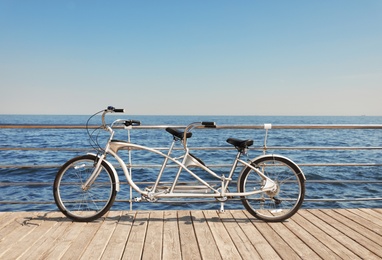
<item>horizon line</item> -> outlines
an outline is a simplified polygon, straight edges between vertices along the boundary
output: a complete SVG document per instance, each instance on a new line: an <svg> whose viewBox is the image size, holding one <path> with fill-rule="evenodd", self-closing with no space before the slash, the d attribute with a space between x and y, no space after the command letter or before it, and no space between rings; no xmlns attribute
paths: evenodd
<svg viewBox="0 0 382 260"><path fill-rule="evenodd" d="M264 114L251 115L241 114L138 114L118 113L114 113L111 115L123 115L146 116L199 116L241 116L245 117L246 116L250 117L255 116L301 116L299 117L305 116L310 117L308 116L315 117L327 117L331 116L338 117L378 117L382 116L382 114L380 115L369 115L365 114L351 115L339 115L341 114L328 115L322 114L324 115L306 115L300 114L292 115L272 114L268 115ZM35 113L31 114L27 113L14 113L16 114L8 113L0 113L1 116L5 115L10 116L90 116L94 114L45 114Z"/></svg>

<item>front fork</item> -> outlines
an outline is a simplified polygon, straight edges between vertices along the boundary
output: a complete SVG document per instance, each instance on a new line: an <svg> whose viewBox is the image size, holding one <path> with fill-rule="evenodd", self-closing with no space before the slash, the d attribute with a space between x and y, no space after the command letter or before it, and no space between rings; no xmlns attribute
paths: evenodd
<svg viewBox="0 0 382 260"><path fill-rule="evenodd" d="M103 153L100 157L96 156L96 160L95 167L92 173L87 180L81 187L83 191L87 191L93 184L96 179L99 175L102 170L102 169L101 165L103 160L105 159L106 155L104 154ZM97 159L98 157L98 161Z"/></svg>
<svg viewBox="0 0 382 260"><path fill-rule="evenodd" d="M97 157L98 159L98 160L92 173L88 179L81 187L83 191L87 191L92 185L96 179L99 175L102 169L101 165L103 160L106 158L107 151L108 151L110 147L110 143L114 136L114 132L111 127L107 126L106 127L106 129L110 134L109 138L103 153L99 156L95 155L97 161ZM103 125L107 125L105 123L104 121L104 117L102 117L103 123Z"/></svg>

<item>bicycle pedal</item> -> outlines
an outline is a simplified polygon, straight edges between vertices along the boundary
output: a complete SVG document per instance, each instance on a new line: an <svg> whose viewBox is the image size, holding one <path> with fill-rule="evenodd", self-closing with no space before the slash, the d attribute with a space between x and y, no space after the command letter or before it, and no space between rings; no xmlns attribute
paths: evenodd
<svg viewBox="0 0 382 260"><path fill-rule="evenodd" d="M140 197L135 197L134 200L136 202L141 202L142 200L142 198Z"/></svg>

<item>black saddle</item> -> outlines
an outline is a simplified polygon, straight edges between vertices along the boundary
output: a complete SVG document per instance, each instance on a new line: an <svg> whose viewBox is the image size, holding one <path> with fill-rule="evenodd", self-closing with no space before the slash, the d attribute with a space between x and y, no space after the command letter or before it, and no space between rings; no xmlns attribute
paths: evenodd
<svg viewBox="0 0 382 260"><path fill-rule="evenodd" d="M250 146L252 146L254 142L254 141L249 139L245 140L234 138L228 138L227 141L230 144L234 146L235 146L236 149L238 149L238 151L242 151Z"/></svg>
<svg viewBox="0 0 382 260"><path fill-rule="evenodd" d="M168 127L167 129L166 127L166 131L171 134L175 137L180 139L183 140L184 136L184 132L182 131L180 131L176 129ZM190 132L189 132L186 134L186 138L188 138L192 137L192 133Z"/></svg>

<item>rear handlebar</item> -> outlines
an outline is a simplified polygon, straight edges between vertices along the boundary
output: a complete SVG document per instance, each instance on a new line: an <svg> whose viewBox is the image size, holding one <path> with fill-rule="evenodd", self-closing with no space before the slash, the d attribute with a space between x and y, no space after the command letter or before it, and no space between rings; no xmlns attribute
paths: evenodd
<svg viewBox="0 0 382 260"><path fill-rule="evenodd" d="M202 125L206 127L215 128L216 128L216 123L214 122L201 122Z"/></svg>
<svg viewBox="0 0 382 260"><path fill-rule="evenodd" d="M140 126L141 122L137 120L125 120L123 124L128 127L129 126Z"/></svg>
<svg viewBox="0 0 382 260"><path fill-rule="evenodd" d="M194 128L202 126L204 128L216 128L216 124L215 122L211 122L206 121L202 122L195 122L188 125L185 129L183 139L183 143L185 150L187 147L187 134Z"/></svg>

